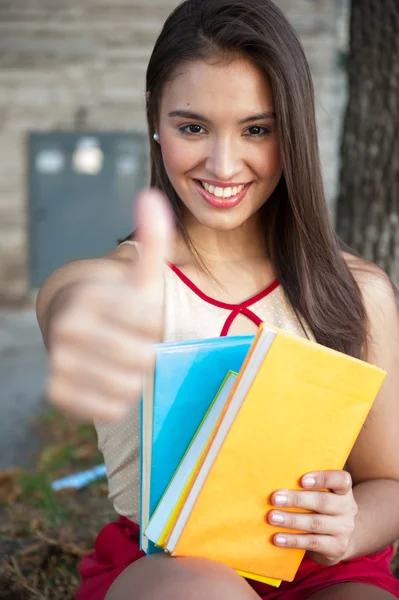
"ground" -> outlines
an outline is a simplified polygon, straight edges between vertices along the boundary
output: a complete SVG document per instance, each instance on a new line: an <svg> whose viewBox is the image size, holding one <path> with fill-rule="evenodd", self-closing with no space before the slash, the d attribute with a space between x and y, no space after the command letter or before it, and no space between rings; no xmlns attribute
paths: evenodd
<svg viewBox="0 0 399 600"><path fill-rule="evenodd" d="M50 483L55 479L100 463L102 459L97 450L95 432L90 426L69 421L55 411L48 410L39 418L44 443L35 468L26 470L10 469L0 472L0 600L71 600L79 582L77 566L81 558L92 549L95 537L101 527L115 518L115 514L107 497L107 490L104 480L94 483L80 491L68 490L56 493L51 490Z"/></svg>
<svg viewBox="0 0 399 600"><path fill-rule="evenodd" d="M40 437L36 435L34 424L31 418L36 416L43 407L43 395L47 372L47 363L46 354L37 322L34 308L30 307L22 310L0 309L0 465L0 469L15 465L34 465L30 456L40 448Z"/></svg>

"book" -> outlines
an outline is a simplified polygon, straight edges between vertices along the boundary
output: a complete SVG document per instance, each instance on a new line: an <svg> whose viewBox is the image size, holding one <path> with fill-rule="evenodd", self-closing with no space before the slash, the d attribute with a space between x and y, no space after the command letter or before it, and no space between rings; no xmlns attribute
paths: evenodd
<svg viewBox="0 0 399 600"><path fill-rule="evenodd" d="M238 571L288 581L293 581L304 554L304 550L279 548L272 543L274 533L290 530L268 524L266 516L273 507L270 503L271 494L280 489L301 489L300 478L308 472L343 468L386 374L382 369L306 339L295 336L278 329L262 325L246 359L198 466L192 465L195 475L183 505L172 523L164 547L172 556L203 557L221 562Z"/></svg>
<svg viewBox="0 0 399 600"><path fill-rule="evenodd" d="M141 548L149 554L156 550L144 535L150 517L155 510L227 374L230 370L238 372L242 365L254 339L254 335L212 338L160 344L156 345L154 369L144 380L141 404L141 449L140 522Z"/></svg>
<svg viewBox="0 0 399 600"><path fill-rule="evenodd" d="M180 510L183 505L200 462L204 455L208 441L220 417L237 377L236 373L230 371L223 382L221 387L211 404L200 426L173 477L153 514L145 531L145 537L158 547L163 548L172 525ZM248 578L254 578L275 587L279 586L281 581L242 572L238 574Z"/></svg>

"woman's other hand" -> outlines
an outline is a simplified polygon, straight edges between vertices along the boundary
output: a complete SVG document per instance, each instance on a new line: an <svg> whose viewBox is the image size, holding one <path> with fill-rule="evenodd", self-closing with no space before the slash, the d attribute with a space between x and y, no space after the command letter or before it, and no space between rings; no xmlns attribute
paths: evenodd
<svg viewBox="0 0 399 600"><path fill-rule="evenodd" d="M85 420L115 421L125 416L132 404L140 399L143 373L152 366L153 354L153 345L162 339L163 313L163 269L173 230L172 221L166 201L158 191L150 190L142 193L138 201L137 217L140 252L136 260L130 262L126 275L115 281L104 276L104 280L87 278L65 289L66 301L53 317L49 325L48 338L50 373L47 392L48 399L55 406Z"/></svg>
<svg viewBox="0 0 399 600"><path fill-rule="evenodd" d="M274 543L280 547L304 549L309 552L311 558L316 562L323 565L333 565L345 559L350 554L352 538L355 527L355 519L357 512L357 506L352 489L352 480L350 474L345 471L323 471L306 474L301 480L302 490L280 490L275 492L272 497L272 504L279 509L271 511L267 517L270 524L283 528L285 532L277 533L273 539ZM295 530L296 533L286 532L285 529ZM299 512L285 511L289 508ZM302 510L311 512L300 512Z"/></svg>

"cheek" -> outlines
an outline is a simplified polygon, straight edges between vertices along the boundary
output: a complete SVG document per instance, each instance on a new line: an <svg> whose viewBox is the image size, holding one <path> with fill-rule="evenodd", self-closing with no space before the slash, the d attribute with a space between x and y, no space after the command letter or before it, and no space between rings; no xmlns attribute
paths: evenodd
<svg viewBox="0 0 399 600"><path fill-rule="evenodd" d="M280 148L279 144L276 143L268 147L266 151L259 154L257 158L256 165L256 171L261 178L277 176L280 177L282 173L282 162Z"/></svg>
<svg viewBox="0 0 399 600"><path fill-rule="evenodd" d="M168 175L171 180L184 174L194 168L200 159L199 154L199 144L193 144L189 145L183 140L170 138L166 135L162 140L161 148L164 165Z"/></svg>

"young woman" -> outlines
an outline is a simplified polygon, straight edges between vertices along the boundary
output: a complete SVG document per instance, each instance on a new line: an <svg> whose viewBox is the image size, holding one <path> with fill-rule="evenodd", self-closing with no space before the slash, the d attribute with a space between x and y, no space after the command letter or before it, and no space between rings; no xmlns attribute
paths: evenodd
<svg viewBox="0 0 399 600"><path fill-rule="evenodd" d="M147 72L147 108L151 147L152 187L159 189L142 193L138 203L138 232L103 259L70 263L50 277L39 294L37 311L50 359L49 397L54 404L78 416L95 420L109 478L109 495L120 518L100 531L94 552L81 562L82 583L77 600L157 599L302 600L399 598L399 584L389 572L393 541L399 537L399 322L394 290L388 278L379 268L342 251L328 218L319 165L311 78L303 51L290 25L270 0L186 0L170 15L158 39ZM138 543L139 493L139 399L142 373L150 366L153 342L253 333L262 320L382 367L389 373L348 461L347 471L303 473L303 491L277 490L272 499L275 508L266 518L293 531L274 538L274 544L308 550L294 583L283 583L279 590L243 579L225 566L205 560L142 556ZM294 506L301 511L297 515L285 510Z"/></svg>

